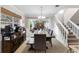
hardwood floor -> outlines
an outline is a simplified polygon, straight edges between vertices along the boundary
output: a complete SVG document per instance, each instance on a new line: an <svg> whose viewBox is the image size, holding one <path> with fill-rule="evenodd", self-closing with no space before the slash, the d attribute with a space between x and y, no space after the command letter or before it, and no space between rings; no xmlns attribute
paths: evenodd
<svg viewBox="0 0 79 59"><path fill-rule="evenodd" d="M67 48L65 47L58 41L54 38L53 37L52 42L53 47L50 47L52 46L48 43L50 42L47 42L48 49L47 49L46 53L67 53ZM27 45L25 41L17 50L15 53L34 53L34 51L28 51L28 50L30 47L30 45ZM42 51L42 53L43 53L43 52Z"/></svg>

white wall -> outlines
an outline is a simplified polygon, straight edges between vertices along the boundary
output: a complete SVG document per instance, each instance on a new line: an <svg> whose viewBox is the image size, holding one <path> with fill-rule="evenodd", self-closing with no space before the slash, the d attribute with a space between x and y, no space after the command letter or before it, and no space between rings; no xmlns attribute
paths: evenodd
<svg viewBox="0 0 79 59"><path fill-rule="evenodd" d="M70 20L71 17L76 13L79 8L67 8L66 10L65 8L64 17L64 23L66 24L68 20Z"/></svg>
<svg viewBox="0 0 79 59"><path fill-rule="evenodd" d="M74 23L79 25L79 10L71 17L71 21L74 22Z"/></svg>
<svg viewBox="0 0 79 59"><path fill-rule="evenodd" d="M58 17L58 18L63 24L64 20L64 9L61 10L54 16Z"/></svg>
<svg viewBox="0 0 79 59"><path fill-rule="evenodd" d="M50 19L51 27L52 30L54 27L55 21L55 17L53 15Z"/></svg>
<svg viewBox="0 0 79 59"><path fill-rule="evenodd" d="M56 18L57 16L61 22L66 24L68 21L68 19L69 21L71 17L76 13L79 8L65 8L63 9L62 9L56 14ZM60 14L61 11L63 12L61 13ZM61 10L65 10L63 11Z"/></svg>

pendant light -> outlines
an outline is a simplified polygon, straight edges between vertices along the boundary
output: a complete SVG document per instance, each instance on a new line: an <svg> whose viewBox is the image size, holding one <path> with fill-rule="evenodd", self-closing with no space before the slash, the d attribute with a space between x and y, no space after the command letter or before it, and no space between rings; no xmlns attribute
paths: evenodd
<svg viewBox="0 0 79 59"><path fill-rule="evenodd" d="M43 15L43 6L40 7L41 11L41 15L37 17L39 18L37 19L44 19L46 17L44 16Z"/></svg>

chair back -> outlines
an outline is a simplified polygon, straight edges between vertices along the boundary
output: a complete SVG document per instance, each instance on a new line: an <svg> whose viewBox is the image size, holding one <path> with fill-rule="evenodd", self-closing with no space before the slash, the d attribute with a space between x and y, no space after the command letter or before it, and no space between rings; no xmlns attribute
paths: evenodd
<svg viewBox="0 0 79 59"><path fill-rule="evenodd" d="M53 34L53 30L51 30L51 37Z"/></svg>
<svg viewBox="0 0 79 59"><path fill-rule="evenodd" d="M35 40L33 41L35 41L34 46L34 47L36 50L40 50L41 52L41 50L46 51L46 34L35 34L34 37Z"/></svg>

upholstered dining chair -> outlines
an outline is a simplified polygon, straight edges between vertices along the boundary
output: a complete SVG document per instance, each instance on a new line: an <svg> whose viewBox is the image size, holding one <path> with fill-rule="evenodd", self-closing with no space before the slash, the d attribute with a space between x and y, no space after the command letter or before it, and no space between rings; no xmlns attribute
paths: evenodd
<svg viewBox="0 0 79 59"><path fill-rule="evenodd" d="M34 34L34 42L35 40L34 45L35 52L40 52L45 51L46 53L46 34Z"/></svg>
<svg viewBox="0 0 79 59"><path fill-rule="evenodd" d="M50 37L46 37L46 41L50 41L49 42L51 45L52 48L52 41L53 35L52 37L53 33L53 30L51 30L49 34L50 34Z"/></svg>

